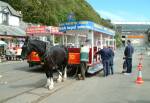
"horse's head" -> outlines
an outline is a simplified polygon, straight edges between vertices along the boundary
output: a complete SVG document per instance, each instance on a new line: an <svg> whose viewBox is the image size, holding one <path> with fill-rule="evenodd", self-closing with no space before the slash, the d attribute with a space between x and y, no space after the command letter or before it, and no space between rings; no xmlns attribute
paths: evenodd
<svg viewBox="0 0 150 103"><path fill-rule="evenodd" d="M32 49L30 45L30 40L28 36L25 41L23 46L22 47L21 58L24 59L28 56L26 55L29 55L32 51Z"/></svg>
<svg viewBox="0 0 150 103"><path fill-rule="evenodd" d="M21 58L22 57L24 59L33 51L37 52L41 57L45 52L46 50L46 42L45 42L38 40L31 40L27 37L22 48Z"/></svg>

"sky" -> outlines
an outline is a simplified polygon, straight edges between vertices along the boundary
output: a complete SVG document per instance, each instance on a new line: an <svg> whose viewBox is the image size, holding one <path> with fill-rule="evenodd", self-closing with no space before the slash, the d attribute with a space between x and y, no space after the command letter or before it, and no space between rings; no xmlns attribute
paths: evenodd
<svg viewBox="0 0 150 103"><path fill-rule="evenodd" d="M135 22L141 22L150 21L150 0L86 0L94 9L95 10L100 14L100 16L106 19L111 19L112 22L124 21Z"/></svg>

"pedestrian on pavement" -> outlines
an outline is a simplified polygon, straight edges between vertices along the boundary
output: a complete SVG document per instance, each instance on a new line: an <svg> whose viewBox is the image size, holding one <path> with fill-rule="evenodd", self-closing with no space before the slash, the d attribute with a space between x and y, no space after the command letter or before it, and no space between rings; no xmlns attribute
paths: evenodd
<svg viewBox="0 0 150 103"><path fill-rule="evenodd" d="M113 48L109 46L110 54L111 55L110 58L109 62L110 64L110 69L112 76L114 73L113 67L114 57L114 53Z"/></svg>
<svg viewBox="0 0 150 103"><path fill-rule="evenodd" d="M124 51L125 60L126 60L127 69L126 73L123 74L130 75L128 74L132 73L132 56L134 52L134 49L132 45L131 46L131 41L129 40L127 40L127 45Z"/></svg>
<svg viewBox="0 0 150 103"><path fill-rule="evenodd" d="M123 69L122 73L126 73L127 69L127 67L125 57L123 57L123 61L124 59L123 64Z"/></svg>
<svg viewBox="0 0 150 103"><path fill-rule="evenodd" d="M98 52L97 52L94 54L99 54L101 58L103 66L104 76L105 77L109 75L110 73L110 64L109 66L110 63L109 62L111 55L109 48L108 49L105 45L102 50L101 48Z"/></svg>

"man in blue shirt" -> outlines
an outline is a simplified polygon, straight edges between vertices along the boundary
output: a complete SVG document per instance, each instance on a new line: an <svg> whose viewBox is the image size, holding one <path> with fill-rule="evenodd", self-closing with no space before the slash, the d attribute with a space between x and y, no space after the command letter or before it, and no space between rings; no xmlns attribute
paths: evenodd
<svg viewBox="0 0 150 103"><path fill-rule="evenodd" d="M104 48L95 53L98 54L102 57L101 58L103 66L103 67L104 71L103 69L104 73L104 77L108 76L110 73L110 65L109 61L111 56L110 49L105 46L104 47Z"/></svg>
<svg viewBox="0 0 150 103"><path fill-rule="evenodd" d="M125 74L129 74L132 73L132 56L134 52L134 49L132 45L131 46L131 41L129 39L127 42L127 45L124 51L125 61L126 59L127 70Z"/></svg>

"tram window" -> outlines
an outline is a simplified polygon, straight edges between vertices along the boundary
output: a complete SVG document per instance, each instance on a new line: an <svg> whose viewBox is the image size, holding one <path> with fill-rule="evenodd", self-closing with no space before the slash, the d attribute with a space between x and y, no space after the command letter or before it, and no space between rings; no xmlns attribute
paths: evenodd
<svg viewBox="0 0 150 103"><path fill-rule="evenodd" d="M110 45L113 45L113 41L110 41Z"/></svg>
<svg viewBox="0 0 150 103"><path fill-rule="evenodd" d="M47 36L47 41L51 41L51 37L49 36Z"/></svg>
<svg viewBox="0 0 150 103"><path fill-rule="evenodd" d="M103 41L102 44L105 44L105 41Z"/></svg>

